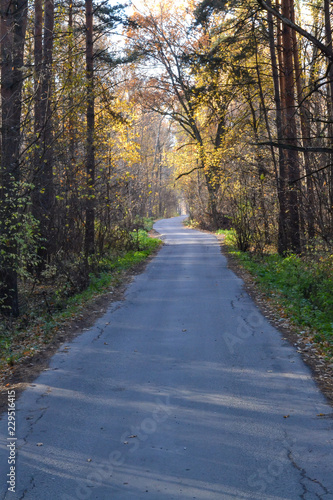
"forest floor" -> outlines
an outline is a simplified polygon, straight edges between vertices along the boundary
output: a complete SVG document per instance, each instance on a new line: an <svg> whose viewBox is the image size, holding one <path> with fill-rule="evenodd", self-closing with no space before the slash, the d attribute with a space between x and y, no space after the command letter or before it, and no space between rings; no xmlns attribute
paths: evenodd
<svg viewBox="0 0 333 500"><path fill-rule="evenodd" d="M136 275L141 274L157 252L158 248L144 260L132 266L128 269L121 271L117 276L116 284L111 285L101 294L99 294L78 310L77 314L66 321L61 327L61 331L54 334L51 341L46 344L41 340L36 354L24 357L12 366L6 366L0 365L0 414L7 409L8 403L7 391L14 389L17 397L40 373L48 368L50 359L61 346L69 342L84 331L92 327L97 320L104 314L112 303L118 301L125 300L125 291ZM152 229L149 234L151 237L156 238L158 234Z"/></svg>
<svg viewBox="0 0 333 500"><path fill-rule="evenodd" d="M261 290L255 281L255 277L247 270L243 267L236 257L231 252L230 246L224 243L224 235L216 235L220 243L222 253L228 258L228 267L238 276L244 281L244 287L261 311L264 316L269 320L271 324L279 330L283 335L297 350L301 355L304 362L310 369L317 384L331 405L333 406L333 364L325 359L325 355L321 351L319 347L314 343L309 345L309 332L302 332L302 328L294 324L288 316L282 318L279 312L269 296Z"/></svg>

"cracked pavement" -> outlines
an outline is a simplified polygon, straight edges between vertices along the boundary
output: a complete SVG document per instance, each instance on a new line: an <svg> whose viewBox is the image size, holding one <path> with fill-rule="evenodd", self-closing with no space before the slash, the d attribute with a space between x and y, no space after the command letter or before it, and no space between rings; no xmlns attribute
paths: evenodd
<svg viewBox="0 0 333 500"><path fill-rule="evenodd" d="M20 397L16 404L16 492L7 491L8 458L6 413L0 422L0 500L29 500L172 500L198 499L263 500L333 500L333 427L332 410L316 386L300 355L262 315L242 287L242 282L228 267L214 235L182 228L182 217L156 222L155 229L162 234L166 243L144 272L128 288L125 301L112 304L107 312L93 327L62 347L52 359L50 365Z"/></svg>

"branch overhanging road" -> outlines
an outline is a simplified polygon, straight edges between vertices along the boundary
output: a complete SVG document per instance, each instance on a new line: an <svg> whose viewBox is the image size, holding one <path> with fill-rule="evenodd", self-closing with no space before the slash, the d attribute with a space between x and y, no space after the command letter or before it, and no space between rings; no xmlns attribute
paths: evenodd
<svg viewBox="0 0 333 500"><path fill-rule="evenodd" d="M8 472L7 419L4 414L0 423L1 438L0 459L0 499L31 500L144 500L231 499L236 500L333 499L333 430L332 409L317 388L296 350L268 323L242 288L242 282L228 267L214 235L182 228L182 217L156 222L155 229L162 234L166 243L146 269L128 288L125 301L114 304L95 326L64 347L52 358L49 369L41 374L17 402L16 492L7 491Z"/></svg>

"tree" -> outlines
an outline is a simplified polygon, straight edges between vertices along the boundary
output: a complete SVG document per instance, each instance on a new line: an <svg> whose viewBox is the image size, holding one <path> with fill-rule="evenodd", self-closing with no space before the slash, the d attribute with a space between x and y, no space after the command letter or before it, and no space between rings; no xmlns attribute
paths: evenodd
<svg viewBox="0 0 333 500"><path fill-rule="evenodd" d="M168 203L169 194L166 153L171 143L167 125L161 127L158 141L144 138L142 145L136 135L144 118L138 105L129 98L129 84L124 65L134 60L135 55L128 56L121 46L111 43L109 35L126 21L122 5L109 6L106 2L35 0L29 3L8 1L1 4L2 22L2 73L2 139L0 221L0 264L1 312L18 315L18 292L25 294L29 283L37 291L42 283L60 287L66 295L81 290L88 282L87 264L98 261L99 256L132 242L129 232L137 225L137 216L146 217L151 202L152 213L158 215ZM145 169L150 160L144 153L145 143L154 142L156 151L153 168ZM143 129L153 136L155 131L150 123ZM23 48L25 26L21 22L24 16L27 27L26 43ZM25 10L13 8L19 4L25 6ZM95 259L87 258L94 252ZM17 38L21 29L21 39Z"/></svg>
<svg viewBox="0 0 333 500"><path fill-rule="evenodd" d="M285 150L283 157L284 164L282 168L280 166L280 187L286 194L286 210L284 224L285 239L280 244L280 253L284 253L290 250L297 253L301 252L299 213L299 199L295 182L300 177L298 151L292 147ZM281 48L282 54L280 70L281 94L282 123L283 131L282 137L286 144L290 146L296 146L297 129L295 111L296 111L295 94L295 82L293 37L291 28L284 23L282 31L282 46ZM293 11L293 0L282 0L282 15L286 17L290 18Z"/></svg>
<svg viewBox="0 0 333 500"><path fill-rule="evenodd" d="M333 57L332 34L330 4L329 0L324 0L324 10L325 32L326 45L328 49L332 55L331 59L328 63L327 73L328 85L328 94L327 107L329 124L328 128L329 144L333 150ZM331 225L332 237L333 235L333 151L329 158L330 167L329 172L329 200L331 216Z"/></svg>
<svg viewBox="0 0 333 500"><path fill-rule="evenodd" d="M328 143L328 149L332 147L332 88L333 83L332 70L332 61L333 57L331 41L330 16L329 3L324 0L324 31L326 39L326 45L322 43L318 36L318 33L313 34L303 28L295 20L293 4L287 5L283 1L281 11L273 7L270 3L263 0L259 0L259 4L272 15L276 17L283 25L283 31L290 30L293 41L295 81L297 86L298 103L300 115L300 121L303 140L304 152L304 156L307 184L307 207L306 211L307 217L309 238L313 237L315 233L315 219L313 211L315 198L314 193L315 177L316 171L313 170L310 164L310 153L316 151L311 144L310 136L312 131L310 125L310 117L309 106L307 102L312 93L318 92L323 83L316 83L308 96L301 90L301 81L304 80L299 67L298 44L296 34L300 35L301 39L310 41L313 48L313 54L318 52L325 56L327 63L327 71L326 75L327 79L327 124L326 131ZM332 201L329 193L328 200L328 209L332 227ZM323 169L329 169L329 173L328 177L332 179L332 162L329 158L328 164ZM323 221L321 221L323 236L327 238L327 232L324 227ZM311 63L312 69L316 64L317 56ZM291 185L295 183L295 180L288 180ZM324 78L319 75L319 82ZM330 193L331 189L330 182L328 182ZM327 231L332 234L332 228ZM283 45L285 50L286 38ZM322 217L321 209L319 210L320 216ZM323 203L318 199L319 204Z"/></svg>
<svg viewBox="0 0 333 500"><path fill-rule="evenodd" d="M300 184L297 182L300 177L299 137L300 133L298 125L296 94L296 84L298 101L300 108L300 120L305 150L310 146L309 126L306 120L306 106L303 101L305 97L301 87L301 74L299 66L299 57L295 33L291 26L295 25L293 1L283 0L281 6L281 12L276 8L272 8L270 2L264 2L268 15L267 19L268 29L264 38L259 34L259 30L264 31L264 21L249 2L249 12L240 13L243 6L237 1L232 2L229 16L236 27L234 36L230 36L232 45L234 51L240 37L240 27L246 30L250 19L255 19L257 30L252 31L255 38L260 38L260 46L256 41L257 52L264 50L268 39L271 61L275 106L276 129L275 133L277 140L273 145L273 137L263 91L260 82L262 78L261 70L257 72L261 103L265 112L266 131L269 136L269 141L265 143L270 146L277 180L277 192L279 203L279 239L278 246L280 254L290 251L299 253L301 249L300 213L302 213ZM208 22L213 13L229 10L227 5L224 1L218 2L206 0L197 6L197 22ZM313 218L308 209L309 235L314 236L314 227ZM308 198L313 201L313 191L311 178L308 182ZM276 35L274 34L273 13L281 22L278 26ZM309 157L306 150L304 154L305 162L305 167L310 175ZM215 43L215 47L226 43L226 36L222 35L219 40ZM260 148L264 145L257 134L256 142ZM273 149L278 146L277 156ZM238 79L239 85L242 79Z"/></svg>
<svg viewBox="0 0 333 500"><path fill-rule="evenodd" d="M87 109L86 113L87 127L86 152L87 191L86 205L85 236L85 252L87 256L94 254L95 220L95 149L94 145L95 123L95 110L94 87L94 56L93 33L93 7L92 0L85 0L86 16L86 67L87 89Z"/></svg>
<svg viewBox="0 0 333 500"><path fill-rule="evenodd" d="M34 186L32 198L33 202L32 210L33 214L40 224L40 231L43 244L39 249L41 261L40 269L44 266L54 244L54 239L52 227L54 220L53 212L55 200L53 177L53 160L52 93L54 22L54 0L35 0L35 30L34 37L35 41L34 48L35 74L35 118L34 122L35 142L34 169L33 182Z"/></svg>
<svg viewBox="0 0 333 500"><path fill-rule="evenodd" d="M137 13L132 17L132 28L129 32L131 49L143 54L144 59L152 61L156 68L154 76L147 75L142 78L142 100L150 110L157 112L174 120L188 136L188 140L196 144L198 159L198 164L197 168L203 171L209 196L209 203L208 210L211 215L212 224L215 228L219 228L219 215L217 209L217 194L219 187L219 170L216 158L222 142L226 127L226 115L232 96L226 92L223 94L219 93L220 101L210 100L210 95L214 94L214 89L221 84L222 71L209 74L209 84L203 85L200 73L200 62L191 64L191 57L205 45L205 39L202 29L195 33L189 29L189 21L181 7L173 7L167 2L162 2L155 7L156 13L151 7L145 15ZM211 94L206 92L206 87L211 87ZM142 65L140 70L144 71Z"/></svg>
<svg viewBox="0 0 333 500"><path fill-rule="evenodd" d="M2 61L1 70L1 113L2 123L1 136L2 144L1 159L0 216L0 305L2 313L18 317L19 311L17 283L17 243L16 236L18 220L18 186L20 178L20 174L21 114L22 104L23 62L28 4L27 0L1 0L1 57Z"/></svg>

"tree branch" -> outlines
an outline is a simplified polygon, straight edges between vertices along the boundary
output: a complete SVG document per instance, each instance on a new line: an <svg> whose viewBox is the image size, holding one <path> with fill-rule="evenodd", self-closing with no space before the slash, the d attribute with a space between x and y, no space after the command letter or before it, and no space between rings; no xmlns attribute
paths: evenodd
<svg viewBox="0 0 333 500"><path fill-rule="evenodd" d="M178 151L187 146L192 145L197 145L197 142L191 142L184 144L180 146L175 150Z"/></svg>
<svg viewBox="0 0 333 500"><path fill-rule="evenodd" d="M290 185L295 183L303 179L311 176L325 169L333 166L333 164L331 163L327 165L318 169L309 173L310 174L306 174L299 178L295 180L289 181L289 183Z"/></svg>
<svg viewBox="0 0 333 500"><path fill-rule="evenodd" d="M193 172L197 170L205 168L202 166L198 166L196 167L195 167L189 171L181 174L177 176L177 179L176 177L175 182L180 179L180 178L184 176L189 175Z"/></svg>
<svg viewBox="0 0 333 500"><path fill-rule="evenodd" d="M325 45L319 40L308 32L292 21L284 16L264 0L257 0L260 6L274 16L281 20L284 24L288 26L310 41L321 50L324 55L333 62L333 54L331 48Z"/></svg>
<svg viewBox="0 0 333 500"><path fill-rule="evenodd" d="M268 146L275 147L280 149L295 150L301 152L312 152L327 153L332 154L333 150L332 148L320 147L306 147L283 144L271 141L265 141L267 142L263 142L251 143L251 145L262 146Z"/></svg>

